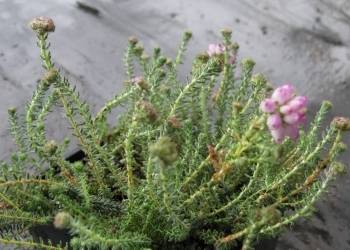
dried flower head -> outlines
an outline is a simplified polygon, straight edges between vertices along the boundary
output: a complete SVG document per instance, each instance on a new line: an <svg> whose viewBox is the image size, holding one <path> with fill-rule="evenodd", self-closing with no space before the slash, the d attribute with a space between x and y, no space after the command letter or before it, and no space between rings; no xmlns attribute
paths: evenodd
<svg viewBox="0 0 350 250"><path fill-rule="evenodd" d="M169 118L168 121L169 125L174 128L181 128L182 125L180 121L176 116L173 116Z"/></svg>
<svg viewBox="0 0 350 250"><path fill-rule="evenodd" d="M335 127L336 128L342 131L350 131L350 119L346 117L335 117L332 122Z"/></svg>
<svg viewBox="0 0 350 250"><path fill-rule="evenodd" d="M55 228L60 229L65 229L69 227L71 223L72 219L71 215L69 213L65 212L61 212L57 213L54 219L53 225L54 223Z"/></svg>
<svg viewBox="0 0 350 250"><path fill-rule="evenodd" d="M55 30L55 25L52 19L48 17L40 16L42 17L37 17L32 20L29 24L31 28L35 31L39 33L43 33L54 32Z"/></svg>
<svg viewBox="0 0 350 250"><path fill-rule="evenodd" d="M148 119L153 122L157 120L158 116L158 112L157 111L153 105L153 104L148 101L140 101L138 104L138 105L145 113Z"/></svg>

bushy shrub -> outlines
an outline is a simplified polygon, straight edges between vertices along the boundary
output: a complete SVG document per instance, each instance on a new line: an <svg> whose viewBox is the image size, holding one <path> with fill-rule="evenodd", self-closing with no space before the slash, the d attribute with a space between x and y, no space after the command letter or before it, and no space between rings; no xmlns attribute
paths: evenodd
<svg viewBox="0 0 350 250"><path fill-rule="evenodd" d="M342 131L350 129L349 119L337 117L326 130L320 129L325 116L332 106L328 101L323 102L313 121L304 132L307 98L296 95L293 86L286 84L274 90L262 74L253 75L254 61L247 59L237 64L238 45L231 41L231 31L222 30L223 44L210 44L208 51L195 57L187 83L178 81L177 70L192 34L188 31L184 35L175 59L168 58L156 47L151 55L147 54L136 38L130 38L125 55L126 89L107 102L96 115L92 114L87 103L83 102L75 89L54 65L49 48L48 35L55 27L52 19L41 17L33 20L31 26L37 35L41 58L45 72L23 114L19 116L16 109L9 109L11 132L18 147L10 162L1 164L0 209L1 242L27 248L46 249L63 249L63 245L55 246L21 237L22 233L32 226L54 222L55 227L69 229L72 236L70 246L74 249L175 249L187 242L203 246L230 249L238 245L250 250L260 238L275 236L285 227L310 214L315 204L336 174L344 171L344 166L335 159L346 148L341 139ZM61 107L84 155L82 160L71 163L64 158L69 141L56 142L47 137L45 130L45 120L54 106ZM111 110L119 106L124 107L117 123L110 127L107 120ZM133 65L138 63L139 73Z"/></svg>

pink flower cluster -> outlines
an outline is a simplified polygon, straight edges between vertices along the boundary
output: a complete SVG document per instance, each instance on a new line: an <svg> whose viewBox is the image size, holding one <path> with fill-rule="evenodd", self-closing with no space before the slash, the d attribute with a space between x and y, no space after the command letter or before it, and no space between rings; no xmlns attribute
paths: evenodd
<svg viewBox="0 0 350 250"><path fill-rule="evenodd" d="M260 105L260 109L264 112L269 114L267 121L267 125L276 143L281 143L286 137L290 137L291 139L296 140L299 136L299 129L300 125L304 124L306 120L306 114L307 96L296 96L294 87L290 84L286 84L275 89L271 97L266 99L262 101Z"/></svg>
<svg viewBox="0 0 350 250"><path fill-rule="evenodd" d="M209 46L207 52L210 57L223 54L225 50L225 47L221 44L209 44Z"/></svg>
<svg viewBox="0 0 350 250"><path fill-rule="evenodd" d="M207 52L207 53L209 56L210 57L222 55L225 51L226 49L224 45L220 44L209 44L209 46ZM234 53L230 53L229 58L229 64L234 64L236 59L236 57Z"/></svg>
<svg viewBox="0 0 350 250"><path fill-rule="evenodd" d="M135 84L139 84L140 82L144 80L142 76L137 76L131 79L131 83Z"/></svg>

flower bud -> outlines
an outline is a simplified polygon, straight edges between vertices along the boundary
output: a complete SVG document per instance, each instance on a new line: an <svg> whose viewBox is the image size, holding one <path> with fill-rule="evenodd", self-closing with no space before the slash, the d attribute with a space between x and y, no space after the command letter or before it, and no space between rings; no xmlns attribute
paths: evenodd
<svg viewBox="0 0 350 250"><path fill-rule="evenodd" d="M84 164L80 161L76 161L78 162L74 162L73 165L73 169L78 173L83 173L85 168Z"/></svg>
<svg viewBox="0 0 350 250"><path fill-rule="evenodd" d="M337 148L340 153L343 152L345 152L347 149L347 145L345 143L341 142L340 141L337 145Z"/></svg>
<svg viewBox="0 0 350 250"><path fill-rule="evenodd" d="M53 155L56 151L58 147L57 143L53 140L51 140L47 142L44 146L44 151L50 155Z"/></svg>
<svg viewBox="0 0 350 250"><path fill-rule="evenodd" d="M327 100L326 100L322 102L322 107L326 110L324 111L328 111L331 110L332 106L333 106L331 102Z"/></svg>
<svg viewBox="0 0 350 250"><path fill-rule="evenodd" d="M18 158L20 161L24 161L27 157L28 156L24 153L20 153L22 152L18 153Z"/></svg>
<svg viewBox="0 0 350 250"><path fill-rule="evenodd" d="M159 72L159 80L163 80L166 76L166 71L162 69L160 69Z"/></svg>
<svg viewBox="0 0 350 250"><path fill-rule="evenodd" d="M170 86L163 83L159 85L159 93L164 94L162 93L166 93L169 94L171 89L171 88ZM159 76L161 80L162 77L163 76Z"/></svg>
<svg viewBox="0 0 350 250"><path fill-rule="evenodd" d="M229 64L231 64L232 65L236 63L236 55L232 54L229 56L228 63Z"/></svg>
<svg viewBox="0 0 350 250"><path fill-rule="evenodd" d="M161 52L161 48L160 47L156 47L153 49L154 57L154 58L158 58L159 57Z"/></svg>
<svg viewBox="0 0 350 250"><path fill-rule="evenodd" d="M167 58L165 65L169 68L172 68L174 64L171 58Z"/></svg>
<svg viewBox="0 0 350 250"><path fill-rule="evenodd" d="M153 122L157 120L158 118L158 113L154 107L153 104L147 101L140 101L139 103L138 101L138 106L145 112L149 120Z"/></svg>
<svg viewBox="0 0 350 250"><path fill-rule="evenodd" d="M60 229L64 229L69 228L72 220L72 218L70 214L66 212L61 212L57 213L54 219L54 223L55 228Z"/></svg>
<svg viewBox="0 0 350 250"><path fill-rule="evenodd" d="M223 37L230 39L232 35L232 30L228 28L225 28L221 30L221 35L222 33Z"/></svg>
<svg viewBox="0 0 350 250"><path fill-rule="evenodd" d="M63 144L64 143L66 145L68 145L70 143L70 139L68 138L64 138Z"/></svg>
<svg viewBox="0 0 350 250"><path fill-rule="evenodd" d="M235 52L237 52L239 48L239 44L235 42L231 44L230 43L229 49L231 49Z"/></svg>
<svg viewBox="0 0 350 250"><path fill-rule="evenodd" d="M255 62L251 59L247 58L249 59L245 59L242 61L242 65L244 69L244 70L251 71L255 65Z"/></svg>
<svg viewBox="0 0 350 250"><path fill-rule="evenodd" d="M209 55L206 53L202 53L198 55L197 55L196 59L201 63L203 63L203 64L208 62L209 58Z"/></svg>
<svg viewBox="0 0 350 250"><path fill-rule="evenodd" d="M332 123L336 129L338 129L342 131L350 131L350 119L346 117L335 117L332 122Z"/></svg>
<svg viewBox="0 0 350 250"><path fill-rule="evenodd" d="M261 87L263 86L264 88L267 84L267 81L263 74L259 74L261 73L253 75L251 81L253 85L254 86Z"/></svg>
<svg viewBox="0 0 350 250"><path fill-rule="evenodd" d="M263 128L263 127L260 123L256 122L253 122L252 124L252 128L255 130L262 130Z"/></svg>
<svg viewBox="0 0 350 250"><path fill-rule="evenodd" d="M44 131L45 127L44 123L41 123L37 125L38 132L39 131ZM35 119L35 116L33 116L32 119Z"/></svg>
<svg viewBox="0 0 350 250"><path fill-rule="evenodd" d="M235 112L237 113L241 111L243 107L241 103L239 102L233 102L232 106Z"/></svg>
<svg viewBox="0 0 350 250"><path fill-rule="evenodd" d="M14 107L8 109L8 114L11 115L15 115L17 111L18 110Z"/></svg>
<svg viewBox="0 0 350 250"><path fill-rule="evenodd" d="M134 49L134 52L136 56L142 56L142 55L144 51L144 47L142 45L138 44L137 44Z"/></svg>
<svg viewBox="0 0 350 250"><path fill-rule="evenodd" d="M346 172L346 168L344 164L340 162L336 161L337 162L333 162L331 165L331 167L335 172L336 173L340 175L344 175Z"/></svg>
<svg viewBox="0 0 350 250"><path fill-rule="evenodd" d="M11 205L10 205L5 202L0 202L0 207L1 211L3 209L11 208Z"/></svg>
<svg viewBox="0 0 350 250"><path fill-rule="evenodd" d="M272 206L268 207L266 207L261 209L259 213L259 216L260 214L262 220L271 225L275 224L279 222L281 218L281 212L276 208Z"/></svg>
<svg viewBox="0 0 350 250"><path fill-rule="evenodd" d="M192 37L192 32L190 31L185 31L184 36L183 34L184 38L185 41L189 41Z"/></svg>
<svg viewBox="0 0 350 250"><path fill-rule="evenodd" d="M58 70L54 69L49 69L51 70L47 71L42 80L49 85L52 83L54 83L56 81L59 74Z"/></svg>
<svg viewBox="0 0 350 250"><path fill-rule="evenodd" d="M143 52L140 57L142 61L148 61L150 57L147 53Z"/></svg>
<svg viewBox="0 0 350 250"><path fill-rule="evenodd" d="M129 41L130 45L134 46L138 43L138 39L134 36L132 36L128 38L128 43Z"/></svg>
<svg viewBox="0 0 350 250"><path fill-rule="evenodd" d="M162 56L158 58L157 63L159 67L161 67L167 62L167 58L166 58Z"/></svg>
<svg viewBox="0 0 350 250"><path fill-rule="evenodd" d="M137 76L139 77L135 77L131 79L131 83L138 86L142 89L144 90L148 90L149 87L147 83L142 76Z"/></svg>
<svg viewBox="0 0 350 250"><path fill-rule="evenodd" d="M176 160L178 156L177 144L172 141L170 137L166 136L163 136L159 138L157 142L152 145L151 144L150 150L152 154L160 159L166 164L170 164L176 161Z"/></svg>
<svg viewBox="0 0 350 250"><path fill-rule="evenodd" d="M54 32L55 28L55 27L54 23L52 19L48 17L36 17L29 24L32 29L37 32L40 33Z"/></svg>
<svg viewBox="0 0 350 250"><path fill-rule="evenodd" d="M260 205L273 203L274 202L274 198L270 195L268 193L264 193L260 195L259 195L257 199L257 201Z"/></svg>

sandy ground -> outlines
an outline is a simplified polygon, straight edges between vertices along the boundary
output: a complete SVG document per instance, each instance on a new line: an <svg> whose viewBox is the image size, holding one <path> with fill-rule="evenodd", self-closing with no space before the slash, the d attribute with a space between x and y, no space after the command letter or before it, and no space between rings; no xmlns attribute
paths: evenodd
<svg viewBox="0 0 350 250"><path fill-rule="evenodd" d="M288 81L296 85L300 93L308 95L311 99L311 110L315 110L323 99L331 100L334 104L333 115L350 115L350 0L296 0L292 1L256 0L237 1L231 0L195 0L158 0L82 1L93 8L78 8L75 0L58 0L54 1L36 0L0 0L0 120L7 120L7 108L14 106L20 109L30 97L37 81L42 74L35 42L35 37L26 25L31 18L40 15L50 16L55 20L57 27L56 31L50 38L57 66L64 70L68 76L81 92L82 97L90 103L94 112L108 99L122 89L124 73L121 58L128 36L135 35L141 39L148 50L158 44L169 55L174 55L178 40L184 30L189 29L194 32L194 39L189 48L188 58L192 58L198 51L205 51L209 42L218 42L220 38L219 30L224 27L232 27L234 39L240 44L240 58L251 57L257 62L256 72L263 72L273 84L277 85ZM321 250L334 249L344 250L350 248L350 181L348 175L338 179L325 199L318 204L318 211L311 221L299 222L292 231L286 233L279 239L278 249L317 249ZM63 138L67 132L67 126L61 114L50 117L48 135L53 138ZM8 126L5 122L0 122L0 159L7 159L13 146L12 141L8 134ZM184 77L187 73L186 63L181 73ZM350 153L343 159L348 164L350 157ZM348 146L350 141L347 137Z"/></svg>

